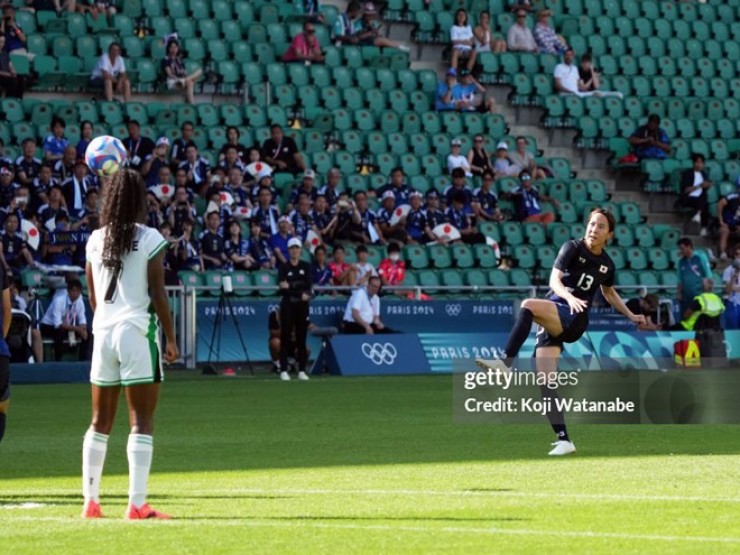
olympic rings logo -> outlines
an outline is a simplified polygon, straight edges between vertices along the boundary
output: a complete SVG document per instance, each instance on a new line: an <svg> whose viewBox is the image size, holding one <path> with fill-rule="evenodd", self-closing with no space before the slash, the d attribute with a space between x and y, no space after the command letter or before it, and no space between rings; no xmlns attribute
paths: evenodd
<svg viewBox="0 0 740 555"><path fill-rule="evenodd" d="M446 312L448 316L452 317L456 317L460 315L462 310L462 306L459 304L447 304L445 307Z"/></svg>
<svg viewBox="0 0 740 555"><path fill-rule="evenodd" d="M391 343L362 343L361 350L363 355L376 365L392 365L394 362L398 354L396 349Z"/></svg>

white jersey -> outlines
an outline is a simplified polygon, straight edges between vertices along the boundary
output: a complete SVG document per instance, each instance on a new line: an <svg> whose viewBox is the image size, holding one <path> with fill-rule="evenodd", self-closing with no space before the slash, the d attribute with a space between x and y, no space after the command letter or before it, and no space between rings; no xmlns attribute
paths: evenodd
<svg viewBox="0 0 740 555"><path fill-rule="evenodd" d="M105 228L94 231L87 242L86 254L87 262L91 265L94 289L96 297L96 308L93 321L93 332L110 329L122 322L128 322L146 333L156 326L156 318L150 299L148 285L148 262L167 247L167 242L156 229L137 224L133 247L122 259L122 269L112 285L113 272L103 266L102 256L105 232Z"/></svg>

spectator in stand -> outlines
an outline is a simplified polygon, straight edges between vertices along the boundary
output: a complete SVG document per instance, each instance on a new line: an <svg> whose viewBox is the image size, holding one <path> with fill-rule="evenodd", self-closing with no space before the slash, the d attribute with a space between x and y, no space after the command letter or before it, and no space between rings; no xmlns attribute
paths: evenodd
<svg viewBox="0 0 740 555"><path fill-rule="evenodd" d="M387 258L383 259L379 265L378 270L378 274L384 287L398 286L402 285L406 274L406 268L405 263L401 258L401 249L399 244L395 242L390 242L387 249Z"/></svg>
<svg viewBox="0 0 740 555"><path fill-rule="evenodd" d="M463 197L464 210L466 214L472 214L472 209L473 193L467 185L465 171L461 168L456 168L451 173L452 183L447 186L443 192L443 196L447 207L452 206L453 196L458 193L462 193Z"/></svg>
<svg viewBox="0 0 740 555"><path fill-rule="evenodd" d="M162 62L168 90L185 90L186 96L186 101L192 105L194 102L194 86L197 81L202 75L202 70L198 69L188 75L180 49L180 45L176 34L168 36L165 41L166 51L166 55Z"/></svg>
<svg viewBox="0 0 740 555"><path fill-rule="evenodd" d="M490 26L490 20L491 18L489 10L484 10L479 13L478 25L473 28L473 32L475 39L474 45L477 53L488 52L498 53L505 52L507 48L506 41L494 36Z"/></svg>
<svg viewBox="0 0 740 555"><path fill-rule="evenodd" d="M59 16L63 12L76 12L76 0L26 0L27 11L55 11Z"/></svg>
<svg viewBox="0 0 740 555"><path fill-rule="evenodd" d="M0 206L7 207L14 197L15 197L16 185L13 172L10 168L4 167L0 169Z"/></svg>
<svg viewBox="0 0 740 555"><path fill-rule="evenodd" d="M290 219L286 216L281 216L278 220L278 231L270 237L270 246L276 259L278 267L287 263L289 257L288 246L288 242L293 236Z"/></svg>
<svg viewBox="0 0 740 555"><path fill-rule="evenodd" d="M34 59L35 55L28 52L27 47L27 38L25 33L15 19L15 9L12 3L8 2L2 6L2 22L0 22L0 34L4 35L5 39L3 50L9 54L26 56L31 61Z"/></svg>
<svg viewBox="0 0 740 555"><path fill-rule="evenodd" d="M430 240L435 239L428 226L426 212L422 204L422 194L417 191L413 191L410 196L410 210L406 217L406 224L407 242L410 244L425 243Z"/></svg>
<svg viewBox="0 0 740 555"><path fill-rule="evenodd" d="M71 227L74 231L83 228L93 231L99 227L100 195L97 188L90 188L85 198L85 203L81 209L72 215L76 222Z"/></svg>
<svg viewBox="0 0 740 555"><path fill-rule="evenodd" d="M294 37L282 58L283 62L290 62L323 63L324 59L318 40L316 36L315 25L313 21L305 21L303 25L303 32Z"/></svg>
<svg viewBox="0 0 740 555"><path fill-rule="evenodd" d="M369 253L367 247L364 245L359 245L356 250L357 261L354 265L356 272L356 285L361 287L365 286L371 277L378 275L376 268L368 261Z"/></svg>
<svg viewBox="0 0 740 555"><path fill-rule="evenodd" d="M508 146L506 142L501 141L497 144L496 157L493 163L494 173L496 177L507 177L518 176L521 171L521 168L514 164L510 159L508 155Z"/></svg>
<svg viewBox="0 0 740 555"><path fill-rule="evenodd" d="M430 190L426 192L426 205L424 214L426 218L427 227L432 230L439 225L447 222L447 218L444 212L439 209L439 196L436 190ZM436 241L436 236L432 235L432 236Z"/></svg>
<svg viewBox="0 0 740 555"><path fill-rule="evenodd" d="M82 283L76 278L68 281L66 291L54 296L40 323L40 329L42 337L54 340L54 361L61 361L64 351L64 341L69 339L69 348L77 348L78 360L82 361L87 359L88 334L85 306L82 296Z"/></svg>
<svg viewBox="0 0 740 555"><path fill-rule="evenodd" d="M229 234L224 246L226 255L229 259L234 270L251 270L257 266L256 262L249 253L250 240L242 237L240 222L232 219L228 225Z"/></svg>
<svg viewBox="0 0 740 555"><path fill-rule="evenodd" d="M324 196L329 205L333 207L336 203L340 195L342 178L342 174L339 168L333 167L328 171L325 185L318 190L318 194Z"/></svg>
<svg viewBox="0 0 740 555"><path fill-rule="evenodd" d="M18 183L30 187L40 171L43 162L35 156L37 147L36 140L32 138L27 138L22 141L21 147L22 149L22 155L17 158L14 163L15 169L17 176Z"/></svg>
<svg viewBox="0 0 740 555"><path fill-rule="evenodd" d="M186 149L190 146L196 146L194 141L192 139L194 132L194 124L190 121L184 121L181 126L181 134L180 138L174 140L172 144L171 158L174 163L179 163L186 160Z"/></svg>
<svg viewBox="0 0 740 555"><path fill-rule="evenodd" d="M68 213L64 204L64 198L60 187L55 184L48 189L48 202L40 207L38 210L38 216L42 226L46 226L48 221L58 219L60 214L65 214L68 219L69 217Z"/></svg>
<svg viewBox="0 0 740 555"><path fill-rule="evenodd" d="M5 144L1 137L0 139L0 167L14 168L14 160L5 154Z"/></svg>
<svg viewBox="0 0 740 555"><path fill-rule="evenodd" d="M347 304L342 323L342 332L346 334L375 334L396 333L391 329L386 327L380 319L380 300L378 296L381 286L381 278L373 277L368 282L367 286L355 289Z"/></svg>
<svg viewBox="0 0 740 555"><path fill-rule="evenodd" d="M249 158L250 149L240 143L240 133L237 127L233 126L228 126L226 132L227 141L221 148L219 154L219 158L224 157L227 149L231 146L236 147L238 155L241 161L246 165L250 163L250 156ZM257 160L259 160L259 150L256 151L258 155Z"/></svg>
<svg viewBox="0 0 740 555"><path fill-rule="evenodd" d="M559 205L558 201L544 194L541 195L537 189L532 183L532 178L529 170L524 170L519 174L520 185L514 189L509 194L515 203L515 207L518 220L524 222L536 222L544 224L554 223L555 215L553 212L543 212L539 201L550 202L556 207Z"/></svg>
<svg viewBox="0 0 740 555"><path fill-rule="evenodd" d="M509 29L507 35L507 46L508 50L516 52L538 52L538 47L532 31L527 24L527 11L518 7L516 14L516 21Z"/></svg>
<svg viewBox="0 0 740 555"><path fill-rule="evenodd" d="M172 227L173 233L176 237L182 235L183 231L183 225L186 220L196 221L197 217L197 213L195 208L190 203L186 187L181 186L176 188L175 196L167 211L167 220Z"/></svg>
<svg viewBox="0 0 740 555"><path fill-rule="evenodd" d="M53 176L58 182L62 183L70 177L71 177L74 171L74 167L76 162L76 147L69 145L63 150L62 158L56 161L53 166L52 171Z"/></svg>
<svg viewBox="0 0 740 555"><path fill-rule="evenodd" d="M733 236L740 239L740 178L736 186L736 191L723 196L719 201L717 207L717 214L719 222L719 255L721 260L727 260L727 244L730 237Z"/></svg>
<svg viewBox="0 0 740 555"><path fill-rule="evenodd" d="M735 330L740 329L740 244L736 244L733 250L733 259L731 264L724 269L723 276L724 292L727 298L725 316L725 330Z"/></svg>
<svg viewBox="0 0 740 555"><path fill-rule="evenodd" d="M632 313L637 315L641 314L645 316L646 324L638 324L638 329L644 331L658 331L662 329L660 323L658 314L659 304L659 299L657 295L653 294L646 294L645 296L631 299L625 303Z"/></svg>
<svg viewBox="0 0 740 555"><path fill-rule="evenodd" d="M708 228L710 217L708 199L709 190L713 187L713 183L707 178L707 174L705 170L705 157L699 153L694 153L692 156L693 167L682 171L680 179L681 195L679 203L682 207L690 209L695 212L691 222L701 224L701 236L704 237L708 235Z"/></svg>
<svg viewBox="0 0 740 555"><path fill-rule="evenodd" d="M97 20L101 15L107 18L110 26L111 24L111 18L117 13L117 9L115 5L115 0L78 0L76 6L78 12L83 13L89 13L93 20Z"/></svg>
<svg viewBox="0 0 740 555"><path fill-rule="evenodd" d="M28 77L18 75L10 59L10 54L4 48L6 42L6 38L4 34L0 34L0 91L4 91L6 96L12 98L22 98L25 91L29 86Z"/></svg>
<svg viewBox="0 0 740 555"><path fill-rule="evenodd" d="M326 262L326 248L322 245L318 245L314 251L313 256L314 259L311 266L312 283L316 286L328 287L332 285L332 272Z"/></svg>
<svg viewBox="0 0 740 555"><path fill-rule="evenodd" d="M88 167L84 159L80 159L75 162L73 173L69 178L62 182L61 187L66 208L72 214L76 214L84 209L85 200L89 189L93 186L92 180L90 179Z"/></svg>
<svg viewBox="0 0 740 555"><path fill-rule="evenodd" d="M548 9L542 9L537 12L536 19L537 21L533 33L540 53L547 54L553 54L558 55L564 53L568 47L567 43L562 36L558 35L550 24L550 17L553 13Z"/></svg>
<svg viewBox="0 0 740 555"><path fill-rule="evenodd" d="M361 46L371 46L395 48L408 52L410 49L408 45L381 36L382 21L377 18L378 13L375 5L371 2L366 2L363 7L362 17L355 27L355 31L353 34L357 39L356 45Z"/></svg>
<svg viewBox="0 0 740 555"><path fill-rule="evenodd" d="M265 156L265 161L273 168L275 172L286 172L296 174L306 170L305 164L302 155L298 150L296 143L291 137L285 136L280 125L274 124L270 127L271 133L271 137L264 142L262 146L262 151Z"/></svg>
<svg viewBox="0 0 740 555"><path fill-rule="evenodd" d="M527 148L529 145L527 138L519 135L516 139L516 150L508 153L509 160L518 168L519 172L525 169L529 171L534 180L544 179L548 177L544 169L537 166L536 160L533 154Z"/></svg>
<svg viewBox="0 0 740 555"><path fill-rule="evenodd" d="M503 221L503 215L498 207L498 198L491 188L495 179L492 171L487 170L482 174L481 186L473 191L473 195L474 199L472 207L477 221Z"/></svg>
<svg viewBox="0 0 740 555"><path fill-rule="evenodd" d="M677 264L678 275L677 292L677 297L680 304L680 314L683 315L690 307L695 297L699 295L703 292L703 279L712 279L712 272L707 258L703 251L694 251L692 240L687 237L682 237L677 244L679 251L680 257Z"/></svg>
<svg viewBox="0 0 740 555"><path fill-rule="evenodd" d="M638 127L628 140L634 148L635 155L640 159L665 159L671 151L670 141L664 129L660 127L660 117L656 114L650 114L646 125Z"/></svg>
<svg viewBox="0 0 740 555"><path fill-rule="evenodd" d="M378 198L382 200L383 196L387 191L391 191L395 198L395 204L398 206L409 203L410 195L412 191L406 182L406 175L401 167L395 167L391 170L389 182L379 188L376 193Z"/></svg>
<svg viewBox="0 0 740 555"><path fill-rule="evenodd" d="M179 263L177 257L177 240L172 234L172 228L166 220L160 225L159 230L167 244L167 248L165 254L163 262L165 273L165 284L171 286L175 286L179 285L179 280L177 276L177 270Z"/></svg>
<svg viewBox="0 0 740 555"><path fill-rule="evenodd" d="M227 147L225 156L217 163L217 169L223 170L224 175L228 175L232 169L237 169L242 174L244 174L246 170L239 157L237 146L230 145L232 146Z"/></svg>
<svg viewBox="0 0 740 555"><path fill-rule="evenodd" d="M354 197L354 205L343 203L341 199L337 204L339 210L337 228L335 239L346 239L365 244L384 243L386 242L378 225L376 214L371 211L368 206L367 194L363 191L356 191Z"/></svg>
<svg viewBox="0 0 740 555"><path fill-rule="evenodd" d="M93 126L92 122L88 120L85 120L80 123L80 133L81 137L76 146L76 157L79 159L85 159L86 150L93 138Z"/></svg>
<svg viewBox="0 0 740 555"><path fill-rule="evenodd" d="M177 271L201 271L202 264L196 243L193 237L194 225L194 220L190 219L184 219L181 225L182 229L182 233L177 240L176 252L177 260Z"/></svg>
<svg viewBox="0 0 740 555"><path fill-rule="evenodd" d="M313 218L311 212L311 205L309 197L305 194L301 194L298 198L295 210L292 211L289 216L295 234L304 244L309 231L312 231L320 237L319 231L314 224Z"/></svg>
<svg viewBox="0 0 740 555"><path fill-rule="evenodd" d="M465 203L466 199L465 193L459 190L453 193L446 213L447 219L450 224L457 228L461 235L461 241L467 244L477 244L486 242L485 236L479 232L477 228L472 222L469 213L466 209Z"/></svg>
<svg viewBox="0 0 740 555"><path fill-rule="evenodd" d="M290 195L286 208L286 212L290 212L295 208L298 199L300 195L306 195L311 206L318 194L318 189L314 187L315 179L315 172L310 169L306 169L303 174L303 177L301 183Z"/></svg>
<svg viewBox="0 0 740 555"><path fill-rule="evenodd" d="M258 187L257 182L265 178L269 180L271 186L273 169L271 166L261 159L262 155L259 148L255 146L248 149L247 160L245 167L244 179L247 185L251 187Z"/></svg>
<svg viewBox="0 0 740 555"><path fill-rule="evenodd" d="M260 220L253 218L250 223L250 233L249 254L255 260L257 268L264 269L275 269L276 265L276 260L272 252L269 241L262 236Z"/></svg>
<svg viewBox="0 0 740 555"><path fill-rule="evenodd" d="M186 159L178 165L178 169L185 169L187 173L187 181L189 189L205 198L210 179L210 164L206 159L200 156L195 145L189 145L186 150Z"/></svg>
<svg viewBox="0 0 740 555"><path fill-rule="evenodd" d="M496 104L495 99L486 97L486 90L474 77L470 70L463 68L460 72L460 82L453 89L453 99L456 103L457 109L463 112L471 112L494 113Z"/></svg>
<svg viewBox="0 0 740 555"><path fill-rule="evenodd" d="M74 256L77 249L77 243L76 239L71 232L70 225L69 216L66 210L61 210L56 213L54 220L55 228L47 233L47 240L43 246L42 255L46 264L53 265L63 265L68 266L73 264L74 260ZM52 192L59 190L55 188Z"/></svg>
<svg viewBox="0 0 740 555"><path fill-rule="evenodd" d="M440 111L449 111L456 110L459 103L454 100L453 95L453 90L457 83L457 70L453 68L449 68L446 72L444 81L440 82L437 87L435 94L435 110Z"/></svg>
<svg viewBox="0 0 740 555"><path fill-rule="evenodd" d="M51 166L45 163L41 167L37 176L33 181L30 187L31 197L31 202L30 209L38 211L42 205L49 203L49 193L53 187L58 186L58 182L53 178Z"/></svg>
<svg viewBox="0 0 740 555"><path fill-rule="evenodd" d="M455 16L454 23L450 30L450 39L452 44L451 67L458 69L458 60L467 60L467 67L470 71L474 68L478 50L474 49L475 41L473 31L468 21L468 15L465 9L461 8L456 11Z"/></svg>
<svg viewBox="0 0 740 555"><path fill-rule="evenodd" d="M166 221L160 204L153 192L147 192L147 214L145 224L147 227L151 227L157 229Z"/></svg>
<svg viewBox="0 0 740 555"><path fill-rule="evenodd" d="M574 60L574 53L573 49L569 48L563 53L563 61L555 66L554 71L554 78L555 90L563 94L573 94L579 96L588 96L592 93L581 93L578 86L579 80L579 73L578 69L573 62Z"/></svg>
<svg viewBox="0 0 740 555"><path fill-rule="evenodd" d="M61 159L68 144L67 140L64 136L66 125L65 121L58 116L54 116L51 121L50 128L51 133L44 139L42 148L44 152L44 161L51 162Z"/></svg>
<svg viewBox="0 0 740 555"><path fill-rule="evenodd" d="M225 252L224 237L218 232L221 225L221 218L219 210L213 210L205 215L206 228L200 235L198 239L199 244L203 270L215 270L224 268L229 262Z"/></svg>
<svg viewBox="0 0 740 555"><path fill-rule="evenodd" d="M480 177L487 171L493 172L493 167L491 163L491 158L485 147L484 137L478 134L474 136L472 148L468 151L467 158L470 170L470 171L473 176Z"/></svg>
<svg viewBox="0 0 740 555"><path fill-rule="evenodd" d="M5 227L0 234L0 262L7 276L12 276L17 273L25 266L33 266L34 262L22 233L19 231L20 223L18 217L15 213L11 213L6 216L3 226Z"/></svg>
<svg viewBox="0 0 740 555"><path fill-rule="evenodd" d="M272 198L271 190L267 187L260 187L257 199L257 205L252 214L252 218L256 219L260 222L261 230L261 237L268 241L272 235L277 232L277 223L280 216L278 209L271 204Z"/></svg>
<svg viewBox="0 0 740 555"><path fill-rule="evenodd" d="M12 187L14 195L6 205L3 201L4 206L0 206L0 224L4 222L9 215L13 214L17 217L19 222L25 218L26 212L30 213L29 206L30 195L28 187L22 186ZM0 168L1 175L12 172L12 169L5 167ZM0 186L6 180L6 176L0 180Z"/></svg>
<svg viewBox="0 0 740 555"><path fill-rule="evenodd" d="M311 212L315 228L323 243L331 244L334 236L338 221L338 217L336 213L331 213L326 197L322 195L318 195L315 201Z"/></svg>
<svg viewBox="0 0 740 555"><path fill-rule="evenodd" d="M141 171L142 166L147 157L152 154L155 148L155 144L152 139L141 135L140 123L136 119L132 119L127 122L129 136L122 141L129 154L129 167Z"/></svg>
<svg viewBox="0 0 740 555"><path fill-rule="evenodd" d="M461 143L460 139L455 138L451 140L451 152L447 158L447 165L448 171L452 174L453 170L459 168L463 170L466 176L472 176L470 163L466 157L461 154Z"/></svg>
<svg viewBox="0 0 740 555"><path fill-rule="evenodd" d="M345 261L345 253L344 249L340 244L334 247L332 255L332 262L328 263L332 274L332 285L337 286L353 286L356 284L357 274L356 268Z"/></svg>
<svg viewBox="0 0 740 555"><path fill-rule="evenodd" d="M404 216L398 219L397 223L391 224L396 206L395 197L392 191L388 190L381 196L381 205L376 214L379 227L384 238L389 241L397 241L405 245L408 238L405 228L406 226L406 217Z"/></svg>
<svg viewBox="0 0 740 555"><path fill-rule="evenodd" d="M510 5L509 10L516 12L518 10L525 10L528 12L534 11L534 6L532 0L516 0Z"/></svg>
<svg viewBox="0 0 740 555"><path fill-rule="evenodd" d="M144 176L147 187L152 187L169 181L160 180L160 173L162 169L169 169L169 158L168 154L169 148L169 139L163 135L156 141L154 151L146 157L141 167L140 173Z"/></svg>
<svg viewBox="0 0 740 555"><path fill-rule="evenodd" d="M591 54L585 53L580 58L580 63L578 69L579 76L578 87L578 91L582 93L589 93L595 96L616 96L622 99L623 95L620 91L605 91L601 90L601 81L600 83L601 74L593 65Z"/></svg>
<svg viewBox="0 0 740 555"><path fill-rule="evenodd" d="M121 45L117 42L112 42L109 46L107 53L102 54L93 70L90 81L91 88L102 88L106 100L110 102L114 100L114 91L121 96L124 103L129 101L131 94L131 85L127 74L125 61L121 53Z"/></svg>
<svg viewBox="0 0 740 555"><path fill-rule="evenodd" d="M346 44L356 44L359 40L355 32L357 27L360 23L360 18L362 10L362 6L359 1L353 0L347 6L346 11L338 16L335 22L332 35L336 46L340 46Z"/></svg>

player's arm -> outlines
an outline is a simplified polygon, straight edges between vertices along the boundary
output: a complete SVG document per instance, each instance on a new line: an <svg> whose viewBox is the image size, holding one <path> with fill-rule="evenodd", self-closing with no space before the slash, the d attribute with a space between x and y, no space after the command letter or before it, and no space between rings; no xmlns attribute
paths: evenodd
<svg viewBox="0 0 740 555"><path fill-rule="evenodd" d="M576 297L565 287L562 280L564 275L563 271L557 268L553 268L550 276L549 285L553 292L567 302L573 312L579 313L586 309L588 302Z"/></svg>
<svg viewBox="0 0 740 555"><path fill-rule="evenodd" d="M644 326L647 322L644 315L636 315L628 308L613 286L608 286L602 285L601 290L604 297L613 308L628 318L632 322L640 326Z"/></svg>
<svg viewBox="0 0 740 555"><path fill-rule="evenodd" d="M87 262L85 269L86 279L88 286L89 296L89 300L93 313L95 312L96 308L96 297L91 264Z"/></svg>
<svg viewBox="0 0 740 555"><path fill-rule="evenodd" d="M173 363L179 356L174 327L164 286L164 269L163 262L165 251L160 251L153 258L149 260L147 270L148 276L149 294L156 313L161 323L166 342L165 355L166 362Z"/></svg>

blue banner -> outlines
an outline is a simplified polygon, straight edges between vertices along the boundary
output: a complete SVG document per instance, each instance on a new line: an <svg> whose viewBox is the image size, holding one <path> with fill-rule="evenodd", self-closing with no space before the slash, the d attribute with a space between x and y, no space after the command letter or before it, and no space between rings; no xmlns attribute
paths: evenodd
<svg viewBox="0 0 740 555"><path fill-rule="evenodd" d="M390 328L405 333L443 332L451 330L464 333L484 330L492 332L507 332L513 324L513 302L497 300L410 301L388 296L381 299L381 320ZM278 308L278 300L248 300L232 296L233 319L227 306L226 314L220 315L220 332L213 337L213 330L218 310L218 300L199 300L197 307L197 362L207 362L212 338L215 346L211 361L243 361L245 357L240 344L234 322L238 324L250 361L269 361L268 342L269 338L268 323L269 312ZM310 321L319 327L340 326L347 302L347 297L323 298L312 301L310 307ZM321 345L318 339L309 335L309 347L314 357Z"/></svg>
<svg viewBox="0 0 740 555"><path fill-rule="evenodd" d="M427 374L430 369L419 339L416 334L380 334L378 335L343 335L337 336L331 340L326 357L326 364L331 374L339 375L386 375Z"/></svg>

